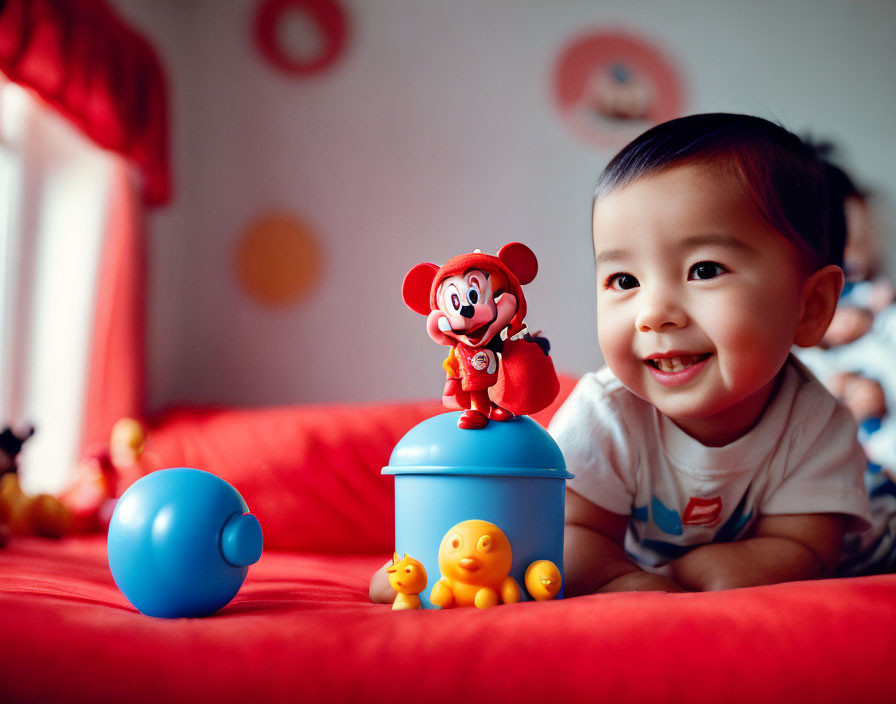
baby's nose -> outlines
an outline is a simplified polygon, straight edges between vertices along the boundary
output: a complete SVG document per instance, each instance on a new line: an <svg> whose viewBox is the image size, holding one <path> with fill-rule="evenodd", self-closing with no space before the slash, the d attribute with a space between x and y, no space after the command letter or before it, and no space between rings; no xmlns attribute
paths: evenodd
<svg viewBox="0 0 896 704"><path fill-rule="evenodd" d="M641 308L635 321L636 329L641 332L658 332L685 326L687 320L687 316L683 308L671 295L656 294L644 298L644 304Z"/></svg>

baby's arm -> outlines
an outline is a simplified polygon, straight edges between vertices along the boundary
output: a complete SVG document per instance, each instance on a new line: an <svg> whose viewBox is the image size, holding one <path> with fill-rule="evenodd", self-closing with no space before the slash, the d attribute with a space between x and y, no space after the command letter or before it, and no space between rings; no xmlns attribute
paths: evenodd
<svg viewBox="0 0 896 704"><path fill-rule="evenodd" d="M635 565L626 555L623 546L628 518L622 515L611 513L567 489L564 550L565 596L574 596L596 592L627 591L682 591L681 587L665 577L645 572Z"/></svg>
<svg viewBox="0 0 896 704"><path fill-rule="evenodd" d="M758 521L754 537L731 543L712 543L697 548L670 564L672 577L685 588L697 591L719 590L825 577L833 574L840 552L844 530L844 521L841 516L832 514L763 515Z"/></svg>

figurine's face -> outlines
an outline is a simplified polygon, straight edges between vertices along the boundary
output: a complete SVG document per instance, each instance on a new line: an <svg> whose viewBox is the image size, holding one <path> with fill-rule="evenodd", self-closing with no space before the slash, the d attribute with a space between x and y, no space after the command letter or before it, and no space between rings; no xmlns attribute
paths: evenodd
<svg viewBox="0 0 896 704"><path fill-rule="evenodd" d="M436 323L440 332L471 347L478 347L486 345L509 324L517 309L516 297L508 293L503 293L496 299L491 275L479 270L470 270L464 274L448 277L440 283L437 293L438 311L442 314L437 316Z"/></svg>
<svg viewBox="0 0 896 704"><path fill-rule="evenodd" d="M509 541L501 529L493 524L479 520L468 520L457 525L448 531L440 546L438 558L439 567L443 576L464 583L485 586L498 584L509 574L512 563L512 553Z"/></svg>
<svg viewBox="0 0 896 704"><path fill-rule="evenodd" d="M779 373L794 343L803 308L803 286L807 276L796 246L765 222L734 175L710 166L685 164L642 177L599 198L595 206L593 227L596 262L598 333L600 347L609 366L624 385L706 444L725 444L750 428L761 415Z"/></svg>
<svg viewBox="0 0 896 704"><path fill-rule="evenodd" d="M395 591L406 594L419 594L427 585L427 576L424 566L418 561L406 555L399 560L396 555L393 559L393 564L386 569L390 584Z"/></svg>

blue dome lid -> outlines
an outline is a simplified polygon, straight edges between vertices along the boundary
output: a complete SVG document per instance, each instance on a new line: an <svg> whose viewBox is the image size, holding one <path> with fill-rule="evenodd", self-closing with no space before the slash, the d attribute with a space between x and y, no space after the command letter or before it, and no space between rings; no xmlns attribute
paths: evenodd
<svg viewBox="0 0 896 704"><path fill-rule="evenodd" d="M382 474L444 474L497 476L570 478L562 453L548 432L539 424L527 416L519 416L510 421L499 422L491 421L484 429L466 430L456 427L460 412L451 412L435 416L420 423L409 431L395 446L388 466L383 468Z"/></svg>

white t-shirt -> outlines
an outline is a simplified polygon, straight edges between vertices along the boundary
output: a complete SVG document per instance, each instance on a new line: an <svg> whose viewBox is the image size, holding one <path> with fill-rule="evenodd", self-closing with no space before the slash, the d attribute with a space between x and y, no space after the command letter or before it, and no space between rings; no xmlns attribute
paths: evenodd
<svg viewBox="0 0 896 704"><path fill-rule="evenodd" d="M816 513L836 513L853 517L850 530L863 530L867 526L868 498L863 479L865 462L852 417L799 361L791 357L785 366L778 390L759 423L743 437L723 447L707 447L685 433L654 407L627 390L607 368L584 376L555 416L549 428L564 455L568 469L576 476L568 484L578 495L613 513L630 516L625 543L626 551L644 567L659 567L701 544L742 539L760 515Z"/></svg>

